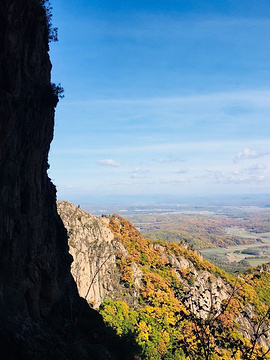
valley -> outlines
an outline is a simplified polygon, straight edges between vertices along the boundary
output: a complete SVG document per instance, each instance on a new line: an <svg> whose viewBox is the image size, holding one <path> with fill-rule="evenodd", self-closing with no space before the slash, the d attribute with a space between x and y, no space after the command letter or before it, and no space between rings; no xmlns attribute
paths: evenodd
<svg viewBox="0 0 270 360"><path fill-rule="evenodd" d="M231 246L201 249L200 252L209 260L221 266L222 262L229 261L227 262L232 263L239 262L246 266L250 266L254 267L270 261L270 233L258 233L255 235L246 231L242 229L229 228L228 230L229 235L233 232L237 233L240 237L257 240L253 243Z"/></svg>
<svg viewBox="0 0 270 360"><path fill-rule="evenodd" d="M160 197L143 200L139 198L130 199L130 205L126 198L114 199L108 204L87 205L87 198L82 202L83 208L97 216L116 213L121 215L133 223L142 234L151 240L157 240L180 243L186 242L191 246L200 251L204 257L216 265L229 272L237 271L241 272L247 269L270 261L270 200L269 195L249 195L215 196L191 198L168 198L166 202Z"/></svg>
<svg viewBox="0 0 270 360"><path fill-rule="evenodd" d="M175 207L171 207L171 211L156 211L153 209L150 211L143 210L141 214L135 213L126 216L143 234L146 237L152 240L159 240L180 243L186 242L193 247L201 252L206 259L227 271L231 272L238 271L242 272L251 266L253 267L270 261L270 207L262 205L231 206L225 205L194 206L186 207L181 210Z"/></svg>

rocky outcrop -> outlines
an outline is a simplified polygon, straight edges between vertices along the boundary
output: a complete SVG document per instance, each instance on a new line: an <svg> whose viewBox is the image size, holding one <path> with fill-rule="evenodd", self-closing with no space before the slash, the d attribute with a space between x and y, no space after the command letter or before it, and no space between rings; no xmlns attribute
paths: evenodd
<svg viewBox="0 0 270 360"><path fill-rule="evenodd" d="M106 217L98 218L84 211L78 207L66 201L61 202L57 202L58 211L68 232L70 253L73 257L73 262L71 267L71 271L77 284L80 296L84 298L96 309L98 309L102 301L106 298L117 300L124 298L131 305L136 306L139 294L140 280L142 276L141 272L136 263L132 265L133 269L134 287L128 290L121 282L121 273L117 261L119 256L126 257L129 255L127 251L124 247L115 237L108 225L110 220Z"/></svg>
<svg viewBox="0 0 270 360"><path fill-rule="evenodd" d="M162 245L155 244L153 248L159 249L163 257L170 265L177 275L178 278L184 286L184 290L185 294L184 297L186 305L195 315L207 320L209 313L214 311L218 312L220 311L222 302L229 297L232 289L230 285L223 280L222 278L215 276L208 271L204 270L198 270L191 261L182 256L178 257L178 258L174 255L166 253L166 249Z"/></svg>
<svg viewBox="0 0 270 360"><path fill-rule="evenodd" d="M105 298L114 300L125 300L129 305L137 307L140 294L141 281L143 274L138 264L134 261L129 265L132 271L132 286L127 288L125 283L122 280L122 273L121 265L118 259L129 259L129 253L109 226L110 220L105 217L98 218L84 211L78 207L65 201L61 202L57 202L58 211L68 232L70 253L74 258L71 269L74 278L77 284L80 295L86 299L96 310ZM156 251L164 261L170 265L177 275L179 279L184 286L185 290L188 295L186 299L187 305L192 304L193 312L202 317L206 318L210 308L215 306L216 310L220 309L221 304L224 299L228 298L231 287L220 278L214 277L209 271L197 270L193 263L184 257L176 257L175 255L167 253L164 247L158 244L150 244L150 248ZM130 223L126 222L130 227L130 231L134 232L134 236L140 237L140 234ZM120 233L122 229L117 229Z"/></svg>

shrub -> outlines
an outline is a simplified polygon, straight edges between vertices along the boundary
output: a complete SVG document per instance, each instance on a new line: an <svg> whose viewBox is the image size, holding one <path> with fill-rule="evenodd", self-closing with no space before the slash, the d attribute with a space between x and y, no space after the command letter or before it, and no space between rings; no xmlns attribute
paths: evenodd
<svg viewBox="0 0 270 360"><path fill-rule="evenodd" d="M50 1L51 0L38 0L41 5L45 11L46 15L46 22L48 34L48 41L54 41L54 42L58 41L58 28L52 26L52 7Z"/></svg>

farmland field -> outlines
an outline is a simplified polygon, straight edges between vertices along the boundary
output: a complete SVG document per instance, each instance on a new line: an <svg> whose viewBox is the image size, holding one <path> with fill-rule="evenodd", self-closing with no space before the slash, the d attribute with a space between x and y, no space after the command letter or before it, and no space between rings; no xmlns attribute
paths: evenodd
<svg viewBox="0 0 270 360"><path fill-rule="evenodd" d="M210 260L214 257L218 258L221 260L232 262L238 262L244 260L251 266L257 266L270 261L270 233L264 233L260 234L256 234L256 238L261 240L254 243L237 245L235 246L228 246L225 248L218 247L214 248L201 249L200 251L204 256ZM253 255L251 252L250 254L246 253L248 249L255 250ZM250 234L249 233L250 237L254 234Z"/></svg>
<svg viewBox="0 0 270 360"><path fill-rule="evenodd" d="M270 261L270 211L269 207L249 206L243 207L231 206L221 207L212 208L192 209L180 212L160 213L152 212L147 214L133 215L128 217L143 234L146 237L152 240L158 240L174 242L187 242L193 247L199 250L205 258L227 271L243 271L251 266L253 267Z"/></svg>

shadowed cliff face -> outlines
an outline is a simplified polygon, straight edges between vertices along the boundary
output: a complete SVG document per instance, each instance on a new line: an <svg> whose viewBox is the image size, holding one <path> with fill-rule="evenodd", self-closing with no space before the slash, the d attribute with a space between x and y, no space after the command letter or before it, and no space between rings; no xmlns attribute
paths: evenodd
<svg viewBox="0 0 270 360"><path fill-rule="evenodd" d="M58 100L51 87L50 76L51 65L48 53L48 33L45 12L38 0L1 0L0 7L0 161L0 304L0 325L7 316L29 316L34 319L38 319L47 313L55 302L59 300L67 287L72 285L73 280L69 272L71 260L68 250L66 232L56 211L55 198L55 188L47 175L49 146L53 136L54 110Z"/></svg>
<svg viewBox="0 0 270 360"><path fill-rule="evenodd" d="M40 0L0 0L0 7L0 239L0 339L1 359L9 360L52 359L64 360L69 359L91 359L95 360L133 358L130 349L133 340L123 341L105 327L100 315L88 307L86 302L79 298L76 285L70 273L71 256L68 252L67 234L56 208L56 190L47 175L48 163L48 152L53 135L54 117L54 109L58 101L57 88L51 86L50 74L51 65L48 53L48 37L52 35L48 31L46 14Z"/></svg>

